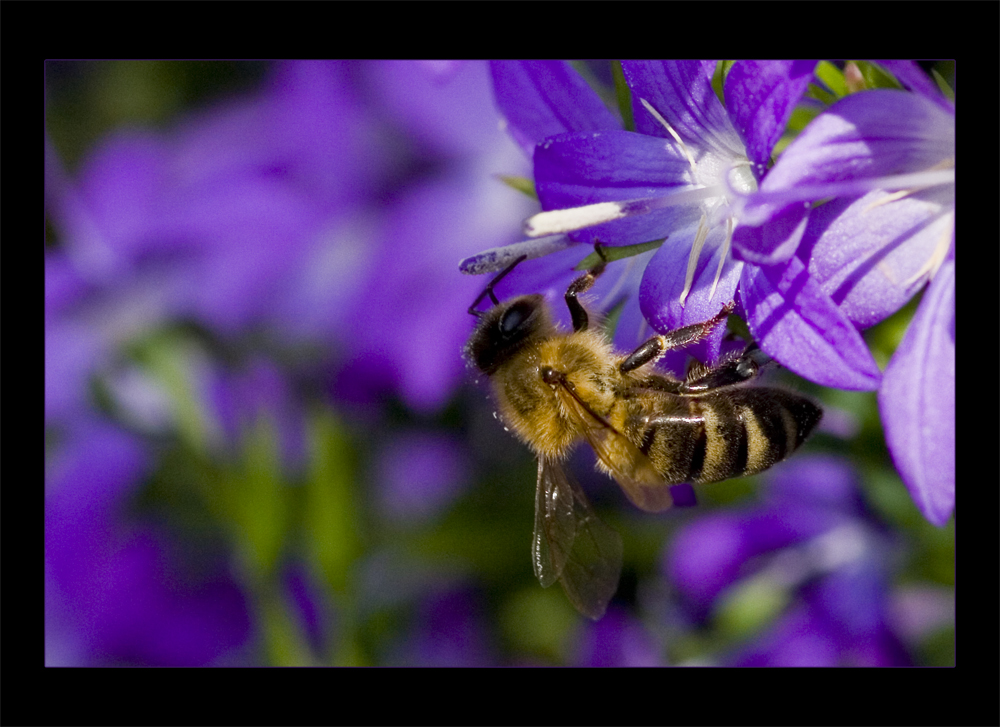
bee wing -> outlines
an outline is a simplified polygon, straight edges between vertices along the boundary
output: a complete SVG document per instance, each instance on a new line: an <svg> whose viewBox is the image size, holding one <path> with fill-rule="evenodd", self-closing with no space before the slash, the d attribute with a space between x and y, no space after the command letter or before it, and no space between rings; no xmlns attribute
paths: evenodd
<svg viewBox="0 0 1000 727"><path fill-rule="evenodd" d="M533 535L532 556L535 575L543 587L548 587L561 577L576 535L576 521L574 517L573 491L560 462L540 456L538 464L538 476L536 488L534 531Z"/></svg>
<svg viewBox="0 0 1000 727"><path fill-rule="evenodd" d="M585 403L568 384L564 383L557 390L564 405L573 412L581 424L586 439L598 457L615 479L633 504L645 511L658 512L668 509L673 503L670 489L647 456L623 434Z"/></svg>
<svg viewBox="0 0 1000 727"><path fill-rule="evenodd" d="M623 549L620 536L597 517L579 484L566 472L558 461L542 457L539 461L533 553L535 573L544 588L559 579L571 603L583 614L595 620L603 616L608 603L617 589L621 570Z"/></svg>

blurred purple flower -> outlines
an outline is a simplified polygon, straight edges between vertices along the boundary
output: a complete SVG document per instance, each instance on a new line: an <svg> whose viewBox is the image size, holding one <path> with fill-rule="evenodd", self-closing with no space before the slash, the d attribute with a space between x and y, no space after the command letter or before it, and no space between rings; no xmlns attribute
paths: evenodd
<svg viewBox="0 0 1000 727"><path fill-rule="evenodd" d="M179 562L174 546L154 527L122 522L123 499L134 492L151 465L147 448L134 437L108 424L80 421L47 465L45 533L47 652L54 665L119 664L189 666L228 662L249 637L250 624L242 593L228 576L224 563L205 562L192 569L191 564Z"/></svg>
<svg viewBox="0 0 1000 727"><path fill-rule="evenodd" d="M359 106L349 93L342 65L322 63L279 64L266 91L189 119L173 132L119 131L109 136L84 162L77 181L68 178L51 143L46 148L46 191L48 208L60 235L59 248L46 250L46 412L50 417L84 401L86 382L123 344L167 321L191 317L217 333L230 334L269 319L295 285L296 270L312 266L316 238L346 206L360 201L372 188L373 177L383 165Z"/></svg>
<svg viewBox="0 0 1000 727"><path fill-rule="evenodd" d="M98 380L116 416L149 435L168 436L185 426L169 393L122 350L179 323L193 322L207 342L183 329L181 349L167 347L183 368L187 412L208 415L195 432L212 448L221 433L235 447L262 415L275 425L285 464L295 470L304 464L303 412L298 387L270 355L276 344L294 352L296 365L312 378L327 372L335 392L377 416L387 395L397 395L422 413L439 410L466 376L460 352L473 322L465 311L480 284L454 272L454 261L476 250L510 241L529 203L487 174L519 164L516 146L497 128L485 63L291 63L278 63L261 91L191 115L167 130L117 130L97 145L71 178L52 143L46 146L46 204L58 238L46 250L46 423L51 455L58 462L72 434L94 416L91 385ZM70 638L81 621L60 615L80 608L113 631L114 615L100 594L101 581L71 580L58 517L47 526L47 573L53 587L52 612ZM207 638L201 655L178 641L178 654L158 653L150 635L134 629L101 637L121 642L110 650L99 643L80 644L78 663L91 659L134 659L136 663L206 663L226 650ZM170 546L155 528L151 536L135 536L132 581L157 597L158 584L179 579L160 553ZM463 480L453 456L425 460L426 486ZM150 526L122 518L121 497L110 491L105 524L144 534ZM100 471L109 452L98 446L74 452L82 465ZM206 350L220 345L228 368L218 369ZM177 610L188 596L197 607L196 593L175 592ZM151 631L167 606L147 613ZM247 631L246 613L230 622ZM171 627L169 614L162 616L165 635ZM269 355L251 354L263 344ZM56 645L50 653L74 653Z"/></svg>
<svg viewBox="0 0 1000 727"><path fill-rule="evenodd" d="M409 634L388 662L402 666L432 666L445 667L468 666L488 666L496 663L487 626L483 618L484 608L477 593L467 590L440 590L424 596Z"/></svg>
<svg viewBox="0 0 1000 727"><path fill-rule="evenodd" d="M213 374L204 397L212 403L212 412L217 418L232 451L237 451L244 441L248 430L257 425L261 418L274 427L281 449L286 470L293 472L303 471L306 463L305 416L302 405L294 395L284 374L274 363L261 359L249 361L240 371Z"/></svg>
<svg viewBox="0 0 1000 727"><path fill-rule="evenodd" d="M470 476L469 467L462 443L449 436L420 431L399 433L386 443L376 458L375 484L378 488L382 511L392 520L403 521L428 519L441 512L456 499L469 484Z"/></svg>
<svg viewBox="0 0 1000 727"><path fill-rule="evenodd" d="M335 305L343 334L340 338L334 392L338 398L365 406L383 401L387 394L398 393L409 406L424 413L439 409L466 375L460 352L473 324L466 311L481 283L455 272L454 262L476 250L505 243L517 236L517 221L528 213L529 201L490 177L497 170L523 165L511 140L497 128L497 117L492 108L486 63L433 64L395 61L366 65L367 91L381 118L398 121L400 132L409 135L419 176L398 180L397 186L380 190L376 220L362 240L350 240L343 254L364 262L350 281L352 294L338 297Z"/></svg>
<svg viewBox="0 0 1000 727"><path fill-rule="evenodd" d="M728 663L746 665L905 665L910 661L892 630L890 586L892 582L893 547L879 529L869 523L862 506L854 473L841 460L826 456L800 456L763 477L768 484L762 505L700 518L683 528L672 541L664 561L665 572L696 619L701 620L718 609L720 602L750 583L757 583L789 604L754 642L727 658Z"/></svg>
<svg viewBox="0 0 1000 727"><path fill-rule="evenodd" d="M574 651L573 664L577 666L608 667L664 666L664 662L660 654L660 647L643 625L622 610L611 607L603 618L594 623L580 623L584 632L577 642Z"/></svg>
<svg viewBox="0 0 1000 727"><path fill-rule="evenodd" d="M432 65L408 62L352 65L310 62L279 64L263 93L192 117L168 134L124 130L111 136L85 161L77 182L68 178L52 145L47 147L47 197L61 240L60 250L46 253L49 282L59 300L86 295L96 312L97 338L53 320L47 355L49 408L69 402L57 381L79 384L99 364L101 343L111 347L163 321L189 317L221 335L242 334L262 327L285 343L320 342L338 372L336 392L370 404L396 389L410 405L427 412L441 406L465 375L460 349L473 323L465 310L480 284L454 272L454 261L475 250L504 243L516 234L517 220L527 213L527 200L488 176L494 170L518 165L516 149L497 126L485 63L465 63L440 72ZM396 121L412 143L392 153L384 140L392 134L379 117Z"/></svg>

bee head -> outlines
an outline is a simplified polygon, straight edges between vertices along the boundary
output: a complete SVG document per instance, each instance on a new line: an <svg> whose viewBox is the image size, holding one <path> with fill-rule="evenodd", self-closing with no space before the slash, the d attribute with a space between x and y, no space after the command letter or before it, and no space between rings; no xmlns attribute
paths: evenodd
<svg viewBox="0 0 1000 727"><path fill-rule="evenodd" d="M540 295L525 295L493 307L482 315L466 347L466 355L479 369L488 375L492 374L504 363L518 353L529 340L548 333L552 327L547 311L544 297Z"/></svg>

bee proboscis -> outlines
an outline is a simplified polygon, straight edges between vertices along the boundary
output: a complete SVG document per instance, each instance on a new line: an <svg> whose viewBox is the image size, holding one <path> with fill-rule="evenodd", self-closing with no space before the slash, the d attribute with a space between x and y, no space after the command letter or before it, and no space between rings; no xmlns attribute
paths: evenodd
<svg viewBox="0 0 1000 727"><path fill-rule="evenodd" d="M535 452L538 460L532 557L536 577L545 588L559 580L573 606L592 619L600 618L617 589L622 560L621 537L597 517L580 486L562 466L571 449L582 439L596 452L598 468L613 477L636 507L657 513L671 506L670 484L711 482L757 473L786 458L801 445L822 417L822 411L808 399L780 388L741 386L758 374L760 352L753 347L716 367L694 366L683 381L647 366L668 351L705 339L734 310L731 302L710 320L650 338L628 356L615 352L603 333L589 326L589 316L578 298L606 268L600 243L594 247L603 261L571 283L564 297L573 321L573 332L560 331L542 295L523 295L501 303L492 290L524 257L499 272L468 310L479 319L465 350L470 361L489 377L501 421ZM485 312L475 308L488 294L494 305Z"/></svg>

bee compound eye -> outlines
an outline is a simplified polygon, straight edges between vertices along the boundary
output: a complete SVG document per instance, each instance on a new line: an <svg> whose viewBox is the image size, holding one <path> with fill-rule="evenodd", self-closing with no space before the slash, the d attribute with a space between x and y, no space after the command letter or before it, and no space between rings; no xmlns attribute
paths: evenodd
<svg viewBox="0 0 1000 727"><path fill-rule="evenodd" d="M500 333L506 338L510 338L523 328L526 322L530 317L532 312L532 308L528 303L520 302L511 306L508 310L504 312L499 322Z"/></svg>

